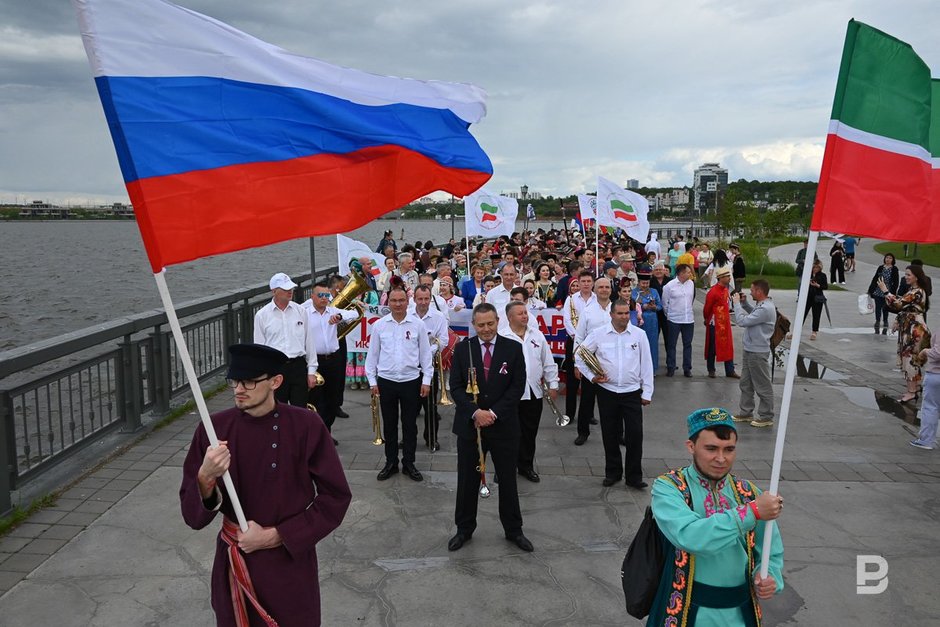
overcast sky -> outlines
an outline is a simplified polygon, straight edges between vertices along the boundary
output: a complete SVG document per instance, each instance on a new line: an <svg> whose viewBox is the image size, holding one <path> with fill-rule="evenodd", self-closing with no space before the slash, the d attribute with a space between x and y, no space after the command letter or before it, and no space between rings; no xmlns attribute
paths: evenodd
<svg viewBox="0 0 940 627"><path fill-rule="evenodd" d="M622 183L634 177L644 186L691 185L693 168L706 161L718 161L729 170L729 179L817 180L847 20L853 17L911 43L928 65L940 69L940 4L935 0L770 2L762 0L605 1L421 0L319 2L315 0L183 0L179 3L292 51L379 74L475 83L489 92L487 117L471 129L493 161L495 173L489 186L496 191L515 190L525 182L531 190L556 195L595 190L597 174ZM46 199L61 202L126 201L126 194L72 9L67 0L0 0L0 202Z"/></svg>

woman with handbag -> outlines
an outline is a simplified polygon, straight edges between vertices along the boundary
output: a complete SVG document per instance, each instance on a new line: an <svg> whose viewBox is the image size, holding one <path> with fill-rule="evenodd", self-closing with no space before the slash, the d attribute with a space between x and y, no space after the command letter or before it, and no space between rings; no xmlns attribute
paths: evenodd
<svg viewBox="0 0 940 627"><path fill-rule="evenodd" d="M816 340L820 322L822 310L827 300L824 291L828 289L827 279L821 261L817 259L813 263L803 321L804 325L808 315L812 310L812 332L809 340Z"/></svg>
<svg viewBox="0 0 940 627"><path fill-rule="evenodd" d="M885 304L887 296L896 294L899 286L899 273L894 255L889 253L884 256L882 265L877 268L868 288L868 295L874 300L875 312L874 332L878 335L883 318L882 335L887 335L888 329L888 309ZM885 289L879 286L883 284Z"/></svg>
<svg viewBox="0 0 940 627"><path fill-rule="evenodd" d="M912 357L918 356L925 338L930 335L924 320L924 315L929 305L929 296L922 286L926 284L926 278L920 266L908 266L905 272L905 278L911 289L900 298L891 293L886 296L886 307L898 314L898 352L908 391L897 400L903 404L915 400L919 397L922 375L919 362L912 361ZM887 286L881 280L879 287L887 292Z"/></svg>

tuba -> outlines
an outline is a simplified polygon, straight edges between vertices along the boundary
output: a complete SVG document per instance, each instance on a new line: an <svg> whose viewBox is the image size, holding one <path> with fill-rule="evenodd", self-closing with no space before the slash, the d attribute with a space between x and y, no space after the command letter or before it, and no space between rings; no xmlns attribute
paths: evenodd
<svg viewBox="0 0 940 627"><path fill-rule="evenodd" d="M365 314L365 306L361 303L354 301L371 289L363 276L355 271L351 271L347 285L343 288L329 304L333 307L346 310L353 309L358 310L358 317L353 320L340 322L337 326L337 338L341 340L359 325Z"/></svg>

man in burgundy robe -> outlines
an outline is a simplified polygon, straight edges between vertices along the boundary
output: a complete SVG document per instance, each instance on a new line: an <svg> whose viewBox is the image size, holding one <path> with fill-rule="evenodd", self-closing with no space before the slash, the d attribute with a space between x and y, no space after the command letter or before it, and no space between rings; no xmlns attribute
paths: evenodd
<svg viewBox="0 0 940 627"><path fill-rule="evenodd" d="M225 517L223 530L218 536L211 582L211 598L218 626L269 625L256 608L262 608L280 627L320 625L320 606L316 544L341 524L352 497L330 433L319 416L305 409L274 401L274 390L284 381L279 369L288 361L282 352L262 345L237 345L230 347L231 363L227 377L234 392L236 407L214 414L211 418L221 445L211 448L204 426L198 426L184 464L180 498L183 517L188 526L198 530L210 524L220 511ZM243 559L257 602L237 592L234 603L230 574L233 552L238 573ZM239 530L232 504L220 477L228 469L249 525L247 533Z"/></svg>
<svg viewBox="0 0 940 627"><path fill-rule="evenodd" d="M706 332L705 355L709 377L714 378L716 374L715 360L724 363L725 375L731 378L740 379L734 368L734 349L731 323L728 287L732 279L731 267L725 266L715 270L717 279L716 283L707 293L703 309L704 321Z"/></svg>

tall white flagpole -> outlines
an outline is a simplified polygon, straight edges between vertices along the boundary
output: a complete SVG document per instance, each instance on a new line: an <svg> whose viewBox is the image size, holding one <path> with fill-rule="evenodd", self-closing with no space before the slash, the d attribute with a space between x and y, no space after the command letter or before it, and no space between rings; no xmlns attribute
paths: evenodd
<svg viewBox="0 0 940 627"><path fill-rule="evenodd" d="M808 288L818 240L818 232L810 231L806 252L795 314L791 322L792 337L785 375L785 380L773 460L772 471L768 491L772 494L777 494L779 485L783 452L796 371L803 325L803 315L808 297ZM769 570L769 559L773 529L775 522L771 520L765 523L760 570L761 578L767 578Z"/></svg>
<svg viewBox="0 0 940 627"><path fill-rule="evenodd" d="M596 277L601 276L599 260L599 209L596 205L595 210L595 273Z"/></svg>
<svg viewBox="0 0 940 627"><path fill-rule="evenodd" d="M206 405L198 380L170 295L165 279L165 269L160 272L154 274L158 289L177 348L177 352L182 364L204 427L213 448L218 447L219 442ZM247 521L238 498L230 473L226 471L222 478L240 527L244 533L248 530Z"/></svg>

